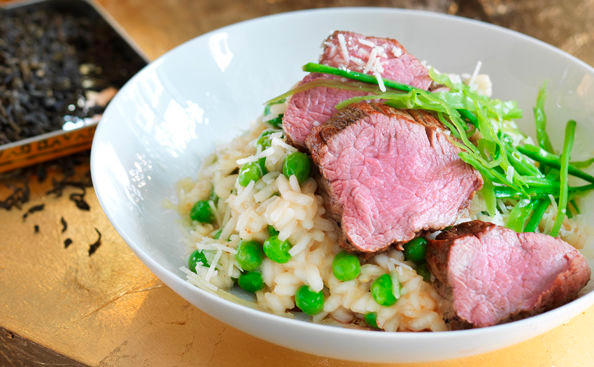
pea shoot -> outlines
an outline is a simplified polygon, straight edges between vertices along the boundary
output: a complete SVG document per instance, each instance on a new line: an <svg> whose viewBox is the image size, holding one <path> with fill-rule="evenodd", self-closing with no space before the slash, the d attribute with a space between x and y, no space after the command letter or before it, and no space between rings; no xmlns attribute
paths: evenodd
<svg viewBox="0 0 594 367"><path fill-rule="evenodd" d="M243 240L239 243L235 257L238 263L244 271L254 271L258 269L263 261L264 255L262 251L262 245L257 241L252 240L248 241Z"/></svg>
<svg viewBox="0 0 594 367"><path fill-rule="evenodd" d="M594 190L594 175L582 170L594 163L594 158L570 162L574 130L573 121L569 123L562 152L555 152L547 132L547 117L545 111L546 83L539 91L534 112L537 145L526 144L518 145L518 140L524 141L525 136L512 121L522 117L522 112L515 101L503 101L483 95L469 85L431 69L429 75L433 82L447 87L447 91L437 91L431 92L384 78L384 91L380 91L377 78L366 74L315 63L309 63L303 66L303 71L340 76L350 80L330 79L317 79L301 84L266 103L267 109L270 105L281 103L293 95L313 88L324 87L358 92L356 96L338 103L335 108L339 110L353 103L381 100L385 105L395 108L431 111L439 121L452 135L451 143L459 149L459 158L474 168L481 174L484 183L481 194L485 201L488 216L493 217L502 205L515 207L505 222L507 226L517 231L536 231L550 202L549 198L556 200L558 212L552 231L553 236L557 234L565 216L571 217L570 205L575 208L571 200L578 195ZM298 152L288 156L283 166L283 174L287 177L296 175L300 183L304 182L312 171L306 155ZM407 258L419 265L424 262L424 243L412 242L406 252ZM578 186L568 186L568 174L582 179L591 184Z"/></svg>
<svg viewBox="0 0 594 367"><path fill-rule="evenodd" d="M295 175L299 183L302 184L310 177L311 169L311 165L309 157L305 153L299 152L294 152L287 156L284 162L282 171L284 175L288 178L293 175Z"/></svg>
<svg viewBox="0 0 594 367"><path fill-rule="evenodd" d="M243 165L239 171L238 181L241 186L246 187L252 181L257 182L264 174L261 163L259 162L251 162Z"/></svg>
<svg viewBox="0 0 594 367"><path fill-rule="evenodd" d="M251 272L242 273L239 277L237 281L239 287L249 292L253 293L257 291L263 289L264 285L261 273L253 271Z"/></svg>
<svg viewBox="0 0 594 367"><path fill-rule="evenodd" d="M333 273L336 278L341 281L349 281L355 279L359 275L361 271L361 267L360 262L358 257L345 251L342 251L336 255L332 263L332 267Z"/></svg>
<svg viewBox="0 0 594 367"><path fill-rule="evenodd" d="M277 235L273 235L266 240L263 245L263 249L266 256L271 260L278 263L287 263L291 258L289 251L292 246L288 240L281 241Z"/></svg>
<svg viewBox="0 0 594 367"><path fill-rule="evenodd" d="M532 215L529 220L524 229L525 232L535 232L544 214L550 203L550 199L548 197L544 197L537 200Z"/></svg>
<svg viewBox="0 0 594 367"><path fill-rule="evenodd" d="M404 255L406 260L412 261L416 263L421 263L425 260L426 252L427 240L421 236L410 241L404 245Z"/></svg>
<svg viewBox="0 0 594 367"><path fill-rule="evenodd" d="M568 170L571 152L575 137L576 121L571 120L566 124L564 143L561 157L560 158L560 190L556 216L550 235L556 237L559 232L564 219L566 215L568 198Z"/></svg>
<svg viewBox="0 0 594 367"><path fill-rule="evenodd" d="M208 200L198 200L193 206L190 211L190 216L191 220L197 221L203 223L213 223L216 219Z"/></svg>
<svg viewBox="0 0 594 367"><path fill-rule="evenodd" d="M384 306L391 306L395 304L398 299L394 292L394 285L392 277L388 274L384 274L379 277L373 281L370 290L373 298L379 305ZM396 287L399 287L399 284L396 284Z"/></svg>
<svg viewBox="0 0 594 367"><path fill-rule="evenodd" d="M546 88L547 82L540 88L538 93L536 105L533 109L537 138L537 140L540 146L541 147L552 153L554 153L553 147L551 143L548 135L546 129L547 121L546 114L544 109L544 105L546 97Z"/></svg>
<svg viewBox="0 0 594 367"><path fill-rule="evenodd" d="M364 320L369 327L373 329L380 329L377 323L377 313L375 312L370 312L364 315Z"/></svg>
<svg viewBox="0 0 594 367"><path fill-rule="evenodd" d="M543 164L559 169L561 168L561 157L553 153L551 153L539 147L529 144L525 144L525 145L517 147L518 151L527 156ZM573 165L568 163L567 168L568 173L574 176L582 179L591 183L594 183L594 176L591 175L579 169Z"/></svg>
<svg viewBox="0 0 594 367"><path fill-rule="evenodd" d="M188 267L192 272L196 273L196 267L199 262L203 265L203 266L208 267L210 266L203 251L199 250L194 250L189 257L188 262Z"/></svg>
<svg viewBox="0 0 594 367"><path fill-rule="evenodd" d="M313 291L306 285L302 285L297 291L295 297L295 302L297 307L302 311L307 314L311 316L317 314L323 310L324 302L324 295L322 291L318 292Z"/></svg>

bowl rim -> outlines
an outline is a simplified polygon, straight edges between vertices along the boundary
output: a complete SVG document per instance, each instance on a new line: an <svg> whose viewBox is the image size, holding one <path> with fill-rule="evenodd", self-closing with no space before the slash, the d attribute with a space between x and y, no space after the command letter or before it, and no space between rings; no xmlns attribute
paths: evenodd
<svg viewBox="0 0 594 367"><path fill-rule="evenodd" d="M576 316L582 311L594 303L594 290L589 292L562 306L524 319L487 327L461 330L452 330L437 332L426 331L416 332L409 331L383 332L361 329L353 329L289 318L241 305L204 290L190 283L179 275L160 264L138 246L127 230L114 220L113 213L104 203L101 186L94 186L100 206L118 233L132 250L153 273L176 293L184 298L177 289L180 286L191 293L196 292L212 301L221 303L237 312L247 313L248 317L263 318L280 326L304 328L306 332L319 332L345 336L372 338L394 341L414 338L420 341L436 341L456 336L471 337L513 329L517 327L528 328L532 325L543 322L548 319L561 321L555 322L554 327ZM519 32L497 25L459 16L423 10L380 7L335 7L331 8L308 9L279 13L250 19L231 24L199 35L171 49L151 62L130 79L120 90L124 90L148 69L155 68L179 49L198 39L205 38L217 33L272 19L304 16L314 13L347 14L380 12L398 14L412 14L468 24L504 34L508 36L521 39L552 52L582 67L590 74L594 76L594 67L566 52L545 42ZM99 182L95 169L98 159L95 143L102 137L105 124L100 122L93 140L90 163L92 182ZM570 315L565 313L571 309L579 310ZM119 98L117 94L111 104ZM553 327L544 329L549 331Z"/></svg>

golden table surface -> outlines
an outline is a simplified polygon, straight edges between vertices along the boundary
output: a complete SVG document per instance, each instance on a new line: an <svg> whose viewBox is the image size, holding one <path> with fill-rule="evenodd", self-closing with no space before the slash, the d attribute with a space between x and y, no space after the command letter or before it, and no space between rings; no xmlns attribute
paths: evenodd
<svg viewBox="0 0 594 367"><path fill-rule="evenodd" d="M0 210L0 366L46 365L51 366L266 366L270 365L355 366L363 365L303 354L256 339L210 317L188 303L160 282L134 255L113 228L100 208L91 187L87 196L91 211L79 211L68 198L69 188L61 199L46 195L52 178L60 178L59 170L50 170L48 180L39 184L33 175L20 172L0 181L0 201L12 192L4 185L21 185L27 181L31 188L31 200L23 209L43 202L46 209L23 219L23 210ZM204 0L98 0L99 4L119 22L151 60L173 47L204 32L241 20L278 12L314 7L363 5L420 8L477 18L519 30L553 44L594 65L594 0L525 0L516 2L509 0L403 0L366 2L354 0L268 0L264 1ZM469 358L409 366L558 366L594 366L594 306L564 325L535 338L505 349ZM88 256L88 245L97 239L96 227L103 233L102 245L93 256ZM68 221L68 229L61 233L60 217ZM77 166L83 174L88 170L88 161ZM72 238L73 244L64 249L65 238ZM39 233L33 232L34 225L39 225Z"/></svg>

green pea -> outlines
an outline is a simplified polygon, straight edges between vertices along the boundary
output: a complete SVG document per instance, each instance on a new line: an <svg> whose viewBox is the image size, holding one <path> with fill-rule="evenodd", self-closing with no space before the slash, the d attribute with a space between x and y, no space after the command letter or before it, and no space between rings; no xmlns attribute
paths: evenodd
<svg viewBox="0 0 594 367"><path fill-rule="evenodd" d="M257 241L250 240L252 241L241 241L238 246L236 255L235 256L236 260L243 270L248 271L254 271L258 269L262 262L264 257L262 250L262 245Z"/></svg>
<svg viewBox="0 0 594 367"><path fill-rule="evenodd" d="M345 281L349 281L355 279L360 273L361 269L360 262L358 257L345 251L342 251L335 256L332 264L332 268L334 275L338 280Z"/></svg>
<svg viewBox="0 0 594 367"><path fill-rule="evenodd" d="M367 324L367 325L373 329L379 329L377 322L377 313L375 312L370 312L364 315L364 320Z"/></svg>
<svg viewBox="0 0 594 367"><path fill-rule="evenodd" d="M252 181L256 182L264 175L260 162L252 162L244 164L241 168L239 172L238 181L240 185L245 187Z"/></svg>
<svg viewBox="0 0 594 367"><path fill-rule="evenodd" d="M278 117L265 121L268 123L272 126L276 128L280 128L282 125L282 121L284 113L277 116Z"/></svg>
<svg viewBox="0 0 594 367"><path fill-rule="evenodd" d="M370 289L372 296L376 302L380 305L385 306L390 306L396 303L397 298L394 294L392 277L388 274L384 274L379 277L373 281Z"/></svg>
<svg viewBox="0 0 594 367"><path fill-rule="evenodd" d="M208 262L204 253L200 250L194 250L191 254L188 260L188 267L192 272L196 273L196 267L199 261L203 266L208 267L210 266Z"/></svg>
<svg viewBox="0 0 594 367"><path fill-rule="evenodd" d="M268 231L269 236L276 236L280 233L271 225L268 225L267 229Z"/></svg>
<svg viewBox="0 0 594 367"><path fill-rule="evenodd" d="M264 242L263 247L264 252L269 259L275 262L280 263L287 263L291 258L289 251L292 246L288 240L282 241L278 238L279 237L275 235L270 237Z"/></svg>
<svg viewBox="0 0 594 367"><path fill-rule="evenodd" d="M271 139L270 135L276 131L272 130L266 130L262 132L262 133L259 137L256 144L261 147L262 151L269 147L271 146Z"/></svg>
<svg viewBox="0 0 594 367"><path fill-rule="evenodd" d="M427 241L423 237L419 237L412 240L404 245L404 255L406 260L410 260L416 263L420 263L424 262L426 253Z"/></svg>
<svg viewBox="0 0 594 367"><path fill-rule="evenodd" d="M309 157L305 154L301 152L294 152L287 156L284 162L282 171L284 175L288 178L294 174L297 178L298 182L301 184L305 182L310 176L311 170L311 165Z"/></svg>
<svg viewBox="0 0 594 367"><path fill-rule="evenodd" d="M322 291L318 292L313 291L306 285L302 285L297 291L295 297L295 301L296 305L300 310L309 315L315 315L323 310L324 300L324 295Z"/></svg>
<svg viewBox="0 0 594 367"><path fill-rule="evenodd" d="M263 176L264 175L268 173L268 171L265 164L266 159L267 158L263 157L258 160L258 163L262 171Z"/></svg>
<svg viewBox="0 0 594 367"><path fill-rule="evenodd" d="M255 292L262 289L264 285L261 273L259 272L245 272L247 273L242 273L239 277L237 281L239 287L249 292Z"/></svg>
<svg viewBox="0 0 594 367"><path fill-rule="evenodd" d="M429 282L431 279L431 274L428 267L426 263L422 263L417 266L416 271L419 275L423 277L424 281L425 281Z"/></svg>
<svg viewBox="0 0 594 367"><path fill-rule="evenodd" d="M211 207L208 200L198 200L193 206L190 211L190 218L195 221L203 223L212 223L215 221L215 217Z"/></svg>

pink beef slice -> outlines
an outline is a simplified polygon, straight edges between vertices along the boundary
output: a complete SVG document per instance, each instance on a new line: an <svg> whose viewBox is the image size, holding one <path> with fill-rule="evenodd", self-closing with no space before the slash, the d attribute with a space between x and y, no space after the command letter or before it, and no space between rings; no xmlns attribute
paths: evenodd
<svg viewBox="0 0 594 367"><path fill-rule="evenodd" d="M590 269L583 255L563 240L539 233L519 233L501 226L479 221L474 221L461 224L442 233L434 240L430 240L427 249L427 262L431 271L445 287L440 287L452 301L453 310L459 319L476 327L490 326L506 321L527 317L564 304L574 299L590 279Z"/></svg>
<svg viewBox="0 0 594 367"><path fill-rule="evenodd" d="M367 37L353 32L335 31L324 43L324 51L320 59L320 63L335 67L339 67L372 75L374 69L366 67L369 60L376 60L379 67L379 74L384 78L426 89L430 86L431 82L427 69L396 40L387 38ZM288 104L283 120L283 127L291 142L299 148L304 148L305 140L312 128L325 122L336 111L335 105L349 98L365 94L364 92L350 91L325 87L317 87L295 94L289 99ZM306 76L301 84L320 78L333 79L343 79L338 77L314 73ZM341 47L341 40L344 40L345 48ZM343 54L346 47L347 55Z"/></svg>
<svg viewBox="0 0 594 367"><path fill-rule="evenodd" d="M340 110L324 124L313 129L306 142L320 173L330 216L340 222L344 236L345 247L358 251L372 253L384 249L392 244L410 241L419 231L443 228L454 223L460 210L467 206L473 195L482 185L482 178L477 172L458 157L458 150L453 144L440 123L429 113L424 111L398 110L382 104L357 103Z"/></svg>

